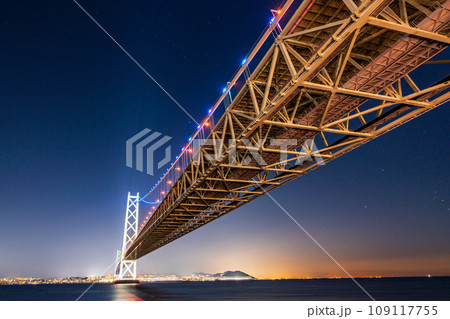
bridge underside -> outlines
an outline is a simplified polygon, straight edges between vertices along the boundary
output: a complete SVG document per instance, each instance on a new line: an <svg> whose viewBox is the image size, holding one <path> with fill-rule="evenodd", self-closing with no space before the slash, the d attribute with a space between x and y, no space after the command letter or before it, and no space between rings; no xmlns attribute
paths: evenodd
<svg viewBox="0 0 450 319"><path fill-rule="evenodd" d="M199 156L197 164L192 160L125 254L126 259L137 259L250 201L320 166L443 104L450 98L448 77L424 89L420 89L408 74L447 47L450 42L448 35L450 31L450 1L414 0L377 0L367 1L335 0L305 0L298 8L254 71L246 80L233 102L212 130L208 138L215 141L214 145L201 146L200 155L220 154L218 159L209 162L204 156ZM284 148L269 143L271 139L290 140L286 156L280 156ZM264 160L247 159L255 151ZM231 147L230 140L237 140Z"/></svg>

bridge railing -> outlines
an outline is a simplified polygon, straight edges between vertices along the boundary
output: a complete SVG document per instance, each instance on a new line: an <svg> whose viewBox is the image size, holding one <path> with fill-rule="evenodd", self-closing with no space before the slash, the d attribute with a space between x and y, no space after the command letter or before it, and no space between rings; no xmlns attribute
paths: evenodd
<svg viewBox="0 0 450 319"><path fill-rule="evenodd" d="M416 28L394 25L377 17L393 10L385 0L366 0L353 14L347 3L334 1L331 11L341 13L332 22L319 26L312 24L324 3L317 1L311 15L302 20L313 0L306 0L285 27L241 88L224 116L219 118L224 100L223 96L204 124L196 133L172 166L143 200L154 204L155 214L146 217L138 236L126 253L127 258L136 259L260 196L318 167L321 161L296 162L307 154L314 157L313 151L328 162L442 104L450 98L449 92L435 98L443 90L448 89L450 81L445 79L426 89L420 90L407 74L450 44L448 38L436 31L443 26L442 34L449 29L450 0L446 0L445 7L438 8L428 17L421 16ZM203 137L219 140L219 147L226 155L214 161L202 161L204 157L200 157L199 165L193 165ZM249 150L246 141L261 141L255 151L260 151L267 164L248 164L246 160ZM283 151L270 144L273 139L295 139L296 143L286 159L279 155ZM237 143L239 163L230 163L231 147L227 148L229 140ZM389 39L370 28L375 24L385 24ZM381 36L371 50L361 45L375 36ZM223 95L239 87L239 82L230 82ZM214 149L204 144L200 151L210 154ZM309 139L319 141L304 148L302 143ZM311 34L318 39L310 51ZM295 49L289 45L289 41L303 44ZM248 64L242 73L244 77L250 73ZM294 26L299 26L293 34L288 33ZM317 152L312 149L315 143L318 148ZM329 20L321 16L320 21Z"/></svg>

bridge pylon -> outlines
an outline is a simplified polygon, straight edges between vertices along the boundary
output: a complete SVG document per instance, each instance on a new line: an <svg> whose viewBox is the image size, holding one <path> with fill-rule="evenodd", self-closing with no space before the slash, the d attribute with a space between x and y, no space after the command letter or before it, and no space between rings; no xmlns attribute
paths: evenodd
<svg viewBox="0 0 450 319"><path fill-rule="evenodd" d="M131 243L136 239L138 232L139 203L139 192L134 196L128 192L126 215L125 216L124 232L123 237L122 249L120 253L118 252L119 261L116 268L114 282L117 283L138 283L136 275L136 260L124 260L124 254Z"/></svg>

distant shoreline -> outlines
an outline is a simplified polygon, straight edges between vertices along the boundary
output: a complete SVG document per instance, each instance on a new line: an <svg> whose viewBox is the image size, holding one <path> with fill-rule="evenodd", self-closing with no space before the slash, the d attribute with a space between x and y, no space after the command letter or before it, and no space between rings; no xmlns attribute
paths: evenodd
<svg viewBox="0 0 450 319"><path fill-rule="evenodd" d="M105 284L111 284L114 282L113 278L105 277L77 277L55 278L46 279L30 277L18 277L16 278L0 278L0 286L17 285L39 285L76 284L88 284L92 283ZM154 280L143 277L138 277L138 280L142 283L165 283L178 282L176 283L185 282L219 282L228 281L232 282L241 281L272 281L295 280L351 280L351 278L345 277L328 277L306 278L231 278L227 278L206 280L184 279L171 279L169 278L165 279L160 277L160 279ZM428 278L432 279L449 278L450 276L372 276L366 276L364 277L353 277L358 280L377 279L401 279Z"/></svg>

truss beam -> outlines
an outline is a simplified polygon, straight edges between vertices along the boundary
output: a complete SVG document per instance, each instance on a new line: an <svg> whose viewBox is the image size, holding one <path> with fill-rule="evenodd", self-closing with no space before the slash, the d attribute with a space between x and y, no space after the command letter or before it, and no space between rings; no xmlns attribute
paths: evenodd
<svg viewBox="0 0 450 319"><path fill-rule="evenodd" d="M200 148L198 162L189 164L132 244L126 249L125 260L135 260L243 205L398 127L447 102L450 98L448 78L426 88L419 88L408 74L448 47L450 27L450 0L423 3L412 0L341 0L337 1L305 0L288 22L208 136L215 143ZM272 140L294 140L285 149L271 143ZM204 155L218 155L210 161ZM182 219L173 219L180 214L184 214Z"/></svg>

